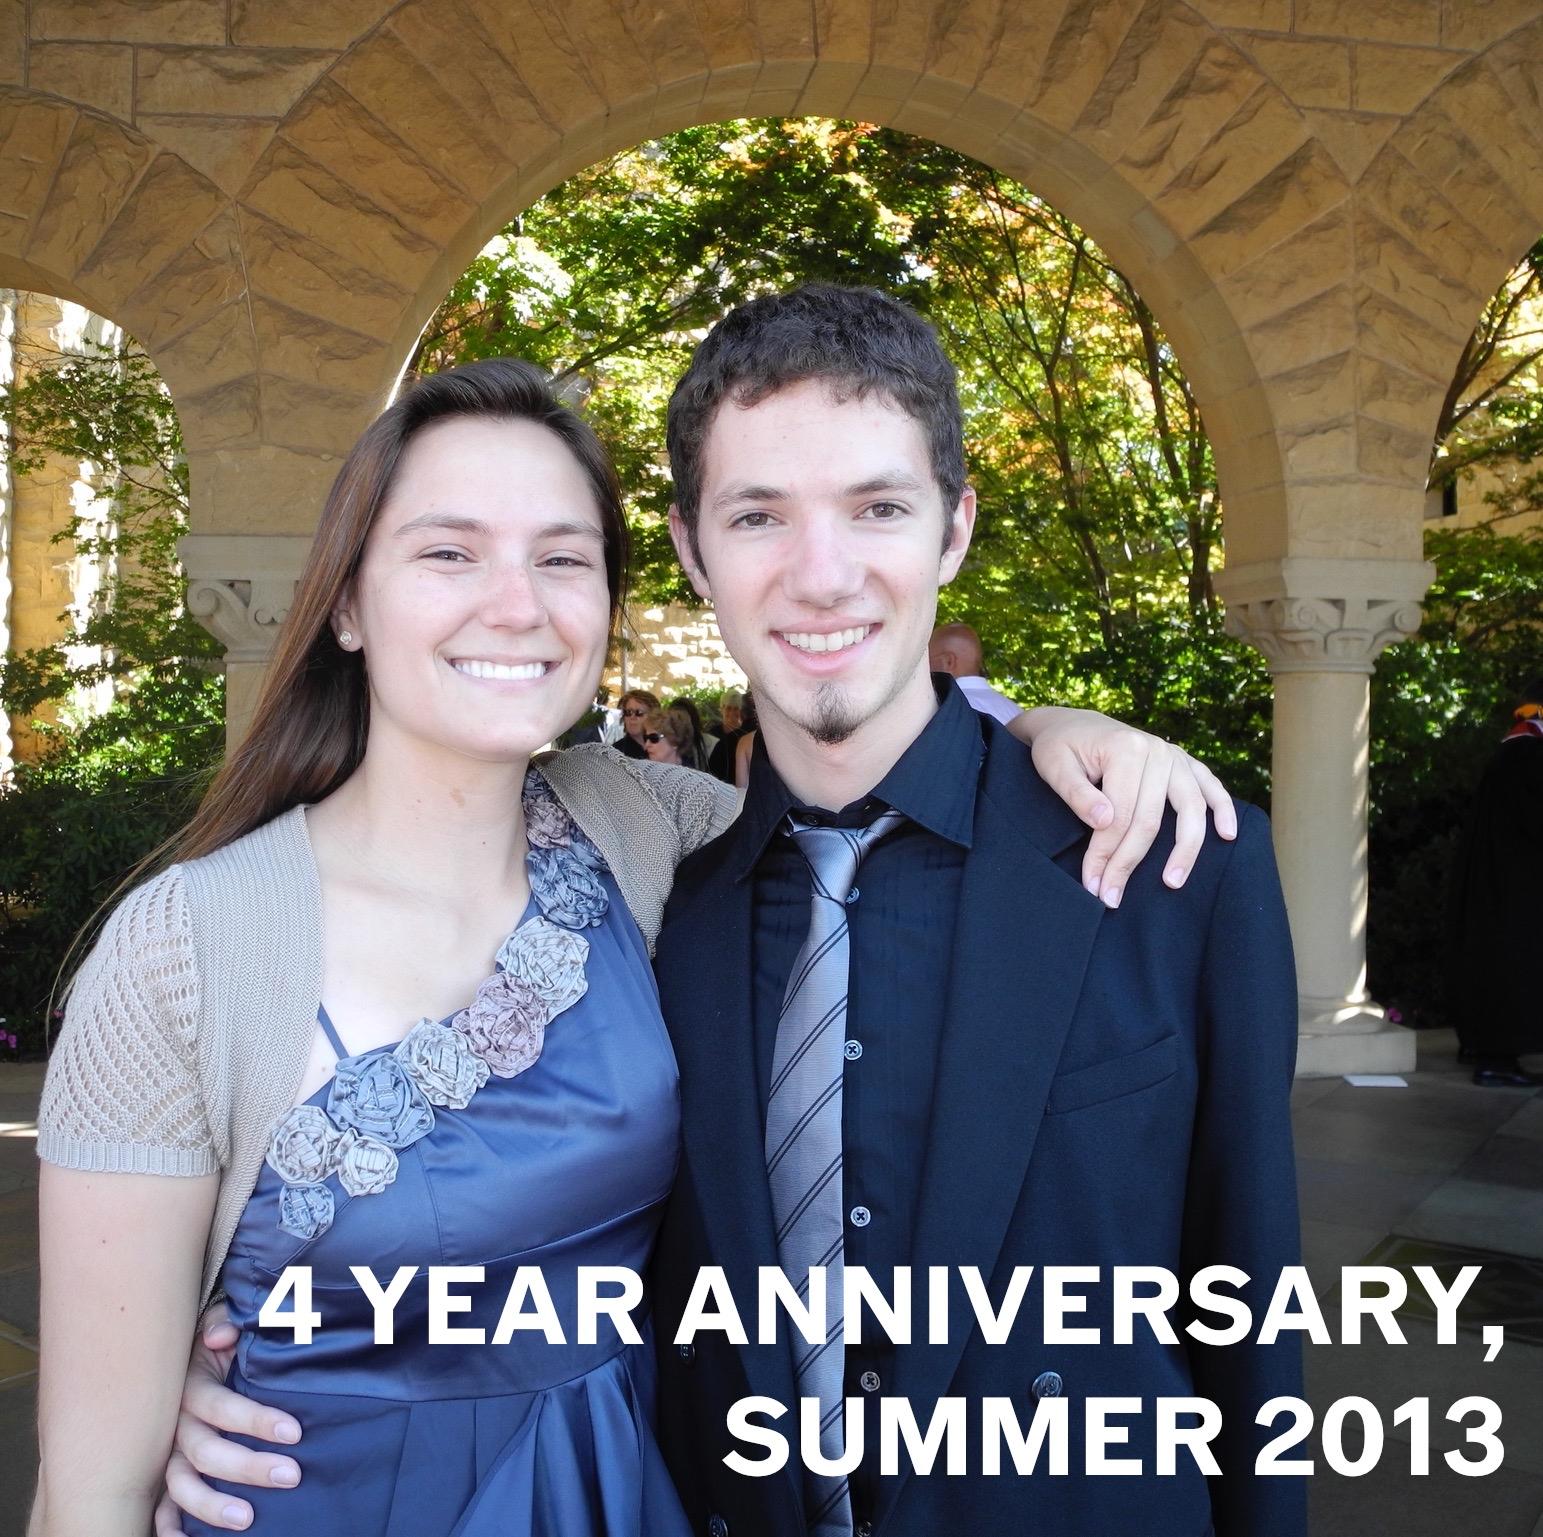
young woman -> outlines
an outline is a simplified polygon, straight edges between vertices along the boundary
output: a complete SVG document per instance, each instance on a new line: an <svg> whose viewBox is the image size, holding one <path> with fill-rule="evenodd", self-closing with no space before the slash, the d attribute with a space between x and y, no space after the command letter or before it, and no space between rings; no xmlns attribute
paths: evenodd
<svg viewBox="0 0 1543 1537"><path fill-rule="evenodd" d="M652 1352L603 1318L594 1344L576 1343L580 1266L644 1267L675 1166L679 1124L674 1063L648 960L676 863L725 826L734 793L692 771L630 761L598 745L530 762L592 699L621 597L627 535L614 474L595 437L525 364L496 360L448 371L417 384L364 433L334 485L251 727L186 829L115 910L75 980L40 1111L43 1354L36 1537L143 1537L163 1482L196 1315L219 1290L242 1334L228 1386L253 1406L252 1438L205 1438L195 1466L245 1485L250 1506L184 1479L188 1532L245 1527L306 1537L439 1532L506 1537L621 1531L675 1537L684 1524L651 1434ZM482 1266L484 1278L449 1324L494 1336L516 1269L539 1265L566 1341L521 1331L502 1344L429 1344L430 1320L445 1321L427 1267ZM1125 754L1104 778L1140 783L1148 749L1127 729L1058 718L1049 776L1084 806L1098 798L1074 767L1114 744ZM314 1290L285 1309L320 1316L309 1340L258 1317L288 1265L309 1266ZM305 1469L254 1448L276 1419L304 1425ZM360 1265L394 1293L395 1343L380 1347ZM1201 792L1185 777L1191 827Z"/></svg>

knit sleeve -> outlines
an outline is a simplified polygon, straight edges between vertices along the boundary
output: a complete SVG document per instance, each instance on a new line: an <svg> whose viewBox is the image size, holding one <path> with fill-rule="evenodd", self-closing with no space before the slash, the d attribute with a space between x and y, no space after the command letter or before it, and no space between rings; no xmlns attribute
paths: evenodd
<svg viewBox="0 0 1543 1537"><path fill-rule="evenodd" d="M679 835L681 859L685 858L721 834L736 817L739 802L736 790L712 776L686 767L639 762L632 765L654 794Z"/></svg>
<svg viewBox="0 0 1543 1537"><path fill-rule="evenodd" d="M47 1162L82 1170L196 1176L218 1171L197 1071L196 1032L199 1004L199 977L182 878L175 866L131 891L112 913L69 990L63 1026L50 1060L39 1110L37 1152Z"/></svg>

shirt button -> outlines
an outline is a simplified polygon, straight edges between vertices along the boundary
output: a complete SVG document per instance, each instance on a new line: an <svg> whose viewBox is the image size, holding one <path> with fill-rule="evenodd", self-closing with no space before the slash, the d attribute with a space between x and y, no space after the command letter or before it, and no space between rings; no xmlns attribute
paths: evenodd
<svg viewBox="0 0 1543 1537"><path fill-rule="evenodd" d="M1035 1400L1062 1396L1064 1384L1060 1375L1052 1371L1046 1371L1037 1376L1032 1385L1031 1391Z"/></svg>
<svg viewBox="0 0 1543 1537"><path fill-rule="evenodd" d="M849 1214L851 1223L856 1227L866 1227L872 1221L870 1209L860 1205L853 1208Z"/></svg>
<svg viewBox="0 0 1543 1537"><path fill-rule="evenodd" d="M846 903L849 905L856 903L859 898L859 888L855 886L850 889L845 899Z"/></svg>
<svg viewBox="0 0 1543 1537"><path fill-rule="evenodd" d="M846 1041L843 1048L845 1058L850 1061L860 1060L863 1054L863 1046L859 1041L852 1039Z"/></svg>
<svg viewBox="0 0 1543 1537"><path fill-rule="evenodd" d="M874 1371L870 1370L864 1372L859 1379L859 1384L863 1391L869 1393L876 1392L881 1384L879 1375Z"/></svg>

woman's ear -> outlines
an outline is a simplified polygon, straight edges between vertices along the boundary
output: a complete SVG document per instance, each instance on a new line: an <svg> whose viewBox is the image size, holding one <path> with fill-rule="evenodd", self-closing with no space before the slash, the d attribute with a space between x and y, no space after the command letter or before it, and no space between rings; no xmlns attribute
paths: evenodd
<svg viewBox="0 0 1543 1537"><path fill-rule="evenodd" d="M345 651L359 650L362 646L362 637L357 623L353 618L350 604L343 603L333 610L330 620L330 625L338 645Z"/></svg>

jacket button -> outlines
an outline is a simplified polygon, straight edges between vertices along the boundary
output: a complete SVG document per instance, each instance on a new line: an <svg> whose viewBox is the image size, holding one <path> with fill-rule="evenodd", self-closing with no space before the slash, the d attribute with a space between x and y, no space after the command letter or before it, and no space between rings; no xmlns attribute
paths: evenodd
<svg viewBox="0 0 1543 1537"><path fill-rule="evenodd" d="M713 1514L708 1523L708 1531L709 1537L729 1537L729 1523L721 1515Z"/></svg>
<svg viewBox="0 0 1543 1537"><path fill-rule="evenodd" d="M1032 1385L1031 1391L1034 1399L1054 1398L1062 1395L1064 1386L1062 1377L1054 1371L1046 1371L1037 1376Z"/></svg>
<svg viewBox="0 0 1543 1537"><path fill-rule="evenodd" d="M854 1537L872 1537L873 1527L871 1522L865 1520L857 1523L854 1529Z"/></svg>
<svg viewBox="0 0 1543 1537"><path fill-rule="evenodd" d="M680 1359L688 1364L694 1361L695 1353L694 1343L686 1342L677 1345L677 1352Z"/></svg>
<svg viewBox="0 0 1543 1537"><path fill-rule="evenodd" d="M869 1393L877 1391L881 1385L881 1379L875 1371L869 1370L862 1373L859 1379L859 1384L863 1391Z"/></svg>

